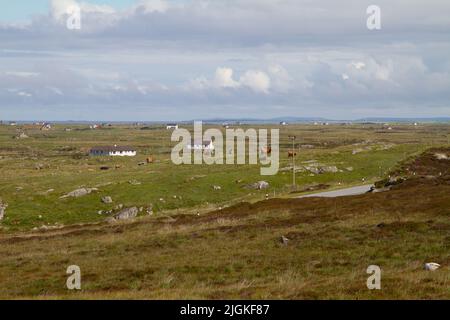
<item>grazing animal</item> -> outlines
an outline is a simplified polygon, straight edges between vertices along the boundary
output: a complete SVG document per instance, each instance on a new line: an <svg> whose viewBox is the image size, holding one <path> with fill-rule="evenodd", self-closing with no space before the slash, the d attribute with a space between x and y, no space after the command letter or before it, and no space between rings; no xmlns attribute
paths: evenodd
<svg viewBox="0 0 450 320"><path fill-rule="evenodd" d="M297 153L292 151L288 151L288 157L293 157L297 155Z"/></svg>
<svg viewBox="0 0 450 320"><path fill-rule="evenodd" d="M153 156L148 157L146 158L146 162L149 164L154 162Z"/></svg>

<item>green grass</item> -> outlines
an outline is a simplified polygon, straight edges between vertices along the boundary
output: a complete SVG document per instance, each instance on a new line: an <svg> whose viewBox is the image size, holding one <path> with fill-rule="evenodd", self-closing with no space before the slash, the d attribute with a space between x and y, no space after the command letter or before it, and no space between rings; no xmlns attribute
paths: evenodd
<svg viewBox="0 0 450 320"><path fill-rule="evenodd" d="M170 140L170 132L160 127L154 127L150 130L142 130L138 127L118 126L101 130L88 130L81 126L72 126L72 131L66 132L64 126L55 126L51 131L40 131L30 126L14 127L3 125L0 129L0 197L9 204L6 217L1 223L3 232L12 232L45 225L93 222L104 220L105 216L96 213L100 210L108 210L120 203L126 206L146 207L152 205L157 212L198 207L222 206L242 200L252 201L264 198L265 193L269 193L271 197L288 195L292 181L291 172L282 171L274 176L260 176L258 165L174 165L170 160L170 151L174 144ZM417 153L429 146L445 143L450 129L449 125L425 125L419 128L407 125L397 125L392 132L385 132L375 125L329 126L294 125L280 128L281 143L281 168L289 166L292 161L286 157L290 146L288 135L295 134L299 139L298 144L314 144L314 149L298 149L297 165L304 161L315 160L324 165L335 165L344 172L322 174L312 176L308 173L297 173L296 182L300 187L317 184L328 184L331 188L357 184L378 179L395 166L399 161ZM134 145L138 151L138 157L132 158L88 157L87 152L90 147L100 144ZM99 188L99 192L76 199L60 199L60 196L82 186ZM271 185L269 190L260 191L251 190L243 186L261 180L267 180ZM145 166L137 165L149 155L155 156L156 162ZM113 205L101 204L100 197L110 195L114 201ZM12 138L22 130L31 138L18 140ZM353 149L371 147L360 153L352 154ZM129 180L138 180L141 185L130 185ZM107 171L100 171L100 165L113 168ZM213 190L212 185L219 185L223 188L219 191ZM36 170L37 164L42 164L44 169ZM390 148L383 150L383 146L393 144ZM52 193L44 194L48 189L54 189ZM353 171L344 170L351 166ZM122 168L114 169L117 164Z"/></svg>

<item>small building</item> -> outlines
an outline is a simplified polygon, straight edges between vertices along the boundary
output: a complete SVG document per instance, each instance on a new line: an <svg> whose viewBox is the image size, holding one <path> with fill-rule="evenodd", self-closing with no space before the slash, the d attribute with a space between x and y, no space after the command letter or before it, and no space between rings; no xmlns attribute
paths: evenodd
<svg viewBox="0 0 450 320"><path fill-rule="evenodd" d="M166 127L167 130L174 129L174 130L178 129L178 124L170 123L172 124L167 124Z"/></svg>
<svg viewBox="0 0 450 320"><path fill-rule="evenodd" d="M91 148L90 152L89 153L90 156L136 156L137 152L135 148L128 146L119 146L115 145L113 146L99 146Z"/></svg>
<svg viewBox="0 0 450 320"><path fill-rule="evenodd" d="M281 121L280 124L282 126L286 126L289 124L285 121Z"/></svg>
<svg viewBox="0 0 450 320"><path fill-rule="evenodd" d="M212 141L202 141L192 140L190 145L189 145L186 147L190 150L203 150L210 151L214 150L214 146Z"/></svg>
<svg viewBox="0 0 450 320"><path fill-rule="evenodd" d="M50 126L52 125L48 123L43 123L40 129L40 130L47 131L45 130L49 130L53 127Z"/></svg>

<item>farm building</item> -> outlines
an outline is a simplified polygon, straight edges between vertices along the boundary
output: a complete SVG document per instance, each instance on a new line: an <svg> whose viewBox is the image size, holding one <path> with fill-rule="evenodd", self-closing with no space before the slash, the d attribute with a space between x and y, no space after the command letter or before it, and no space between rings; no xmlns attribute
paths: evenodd
<svg viewBox="0 0 450 320"><path fill-rule="evenodd" d="M125 146L119 146L116 145L112 146L99 146L91 148L90 152L88 153L92 156L136 156L137 152L136 151L133 147Z"/></svg>
<svg viewBox="0 0 450 320"><path fill-rule="evenodd" d="M212 141L202 141L192 140L190 145L187 146L188 149L193 150L205 150L210 151L214 150L214 146Z"/></svg>

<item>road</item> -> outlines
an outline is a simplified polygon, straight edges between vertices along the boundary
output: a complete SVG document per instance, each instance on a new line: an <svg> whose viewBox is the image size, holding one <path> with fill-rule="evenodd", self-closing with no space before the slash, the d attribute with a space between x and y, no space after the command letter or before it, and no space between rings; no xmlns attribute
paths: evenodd
<svg viewBox="0 0 450 320"><path fill-rule="evenodd" d="M365 193L369 191L373 185L371 184L367 184L369 185L365 185L347 188L336 190L316 193L300 196L297 198L316 197L335 197L346 196L357 195Z"/></svg>

